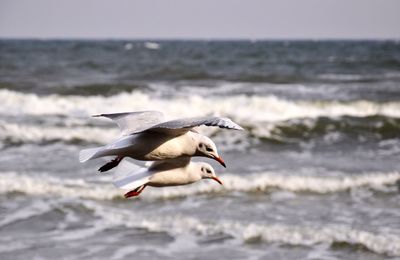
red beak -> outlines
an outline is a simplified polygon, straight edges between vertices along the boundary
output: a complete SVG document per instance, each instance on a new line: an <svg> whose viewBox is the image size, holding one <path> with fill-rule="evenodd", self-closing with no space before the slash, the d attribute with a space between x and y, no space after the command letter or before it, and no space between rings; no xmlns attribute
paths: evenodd
<svg viewBox="0 0 400 260"><path fill-rule="evenodd" d="M219 162L222 166L226 168L226 164L225 163L221 157L214 157L215 160Z"/></svg>
<svg viewBox="0 0 400 260"><path fill-rule="evenodd" d="M216 177L212 177L212 179L219 183L221 185L222 185L224 184L220 181L222 180L220 180Z"/></svg>

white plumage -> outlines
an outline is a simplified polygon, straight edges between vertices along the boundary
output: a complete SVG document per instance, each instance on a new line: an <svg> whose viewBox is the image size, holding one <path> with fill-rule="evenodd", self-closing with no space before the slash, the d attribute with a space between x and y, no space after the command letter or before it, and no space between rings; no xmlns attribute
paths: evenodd
<svg viewBox="0 0 400 260"><path fill-rule="evenodd" d="M80 152L79 159L82 162L92 159L107 156L118 156L114 160L108 163L99 169L101 171L106 171L118 165L122 158L129 157L139 160L151 161L177 158L182 157L201 156L211 158L216 160L225 166L225 164L218 154L216 146L212 140L207 137L193 131L193 128L202 125L238 130L244 130L239 126L228 118L214 117L205 117L187 118L165 121L163 114L157 111L144 111L140 112L134 112L96 115L109 118L115 121L121 130L122 136L111 143L102 147L86 149Z"/></svg>
<svg viewBox="0 0 400 260"><path fill-rule="evenodd" d="M222 185L222 183L215 174L215 172L211 165L201 162L191 162L189 157L154 162L149 168L142 168L125 160L118 166L116 171L114 174L114 180L113 182L115 186L121 189L130 190L125 196L126 197L138 196L146 186L160 187L171 186L185 185L193 183L203 179L213 179Z"/></svg>

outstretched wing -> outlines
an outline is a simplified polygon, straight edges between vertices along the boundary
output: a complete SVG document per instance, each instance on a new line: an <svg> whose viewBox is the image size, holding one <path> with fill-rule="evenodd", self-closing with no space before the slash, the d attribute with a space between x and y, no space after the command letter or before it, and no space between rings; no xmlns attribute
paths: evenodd
<svg viewBox="0 0 400 260"><path fill-rule="evenodd" d="M143 131L156 132L160 132L169 134L174 135L181 135L191 130L195 127L203 125L208 126L214 126L222 128L238 130L243 130L243 128L228 118L216 117L196 117L192 118L186 118L168 121L161 123L155 125Z"/></svg>
<svg viewBox="0 0 400 260"><path fill-rule="evenodd" d="M121 189L133 190L147 183L152 173L146 169L134 164L127 161L128 160L123 160L118 166L114 174L113 179L113 185Z"/></svg>
<svg viewBox="0 0 400 260"><path fill-rule="evenodd" d="M120 129L123 135L127 135L140 132L160 123L165 121L163 113L156 111L140 111L138 112L130 112L120 113L106 114L94 115L94 117L105 117L110 119L116 122Z"/></svg>

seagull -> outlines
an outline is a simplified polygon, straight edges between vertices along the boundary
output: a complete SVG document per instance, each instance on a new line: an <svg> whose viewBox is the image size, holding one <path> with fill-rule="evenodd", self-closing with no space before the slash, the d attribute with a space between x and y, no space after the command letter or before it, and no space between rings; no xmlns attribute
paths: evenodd
<svg viewBox="0 0 400 260"><path fill-rule="evenodd" d="M203 117L185 118L168 121L165 120L163 113L156 111L140 111L138 112L132 112L96 115L93 117L105 117L114 121L119 127L121 131L121 136L110 144L104 146L82 150L79 155L80 162L85 162L91 159L107 156L116 156L113 160L102 166L99 171L104 172L116 167L124 157L130 157L137 160L150 161L154 161L186 157L199 156L211 158L217 161L226 168L225 161L219 156L215 144L211 139L196 132L193 128L201 125L210 126L217 126L221 128L240 130L244 129L228 118L216 117Z"/></svg>
<svg viewBox="0 0 400 260"><path fill-rule="evenodd" d="M126 198L137 196L148 186L157 187L175 186L191 184L202 179L212 179L222 185L222 182L218 179L212 166L207 163L201 162L191 162L191 157L183 157L172 159L153 162L149 168L142 168L134 164L124 160L117 168L116 172L114 174L114 179L113 184L120 189L131 190L123 196Z"/></svg>

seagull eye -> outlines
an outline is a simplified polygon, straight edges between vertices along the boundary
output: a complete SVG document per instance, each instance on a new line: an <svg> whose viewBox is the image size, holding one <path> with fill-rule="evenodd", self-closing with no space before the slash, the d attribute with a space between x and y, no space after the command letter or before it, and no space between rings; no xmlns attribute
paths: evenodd
<svg viewBox="0 0 400 260"><path fill-rule="evenodd" d="M208 173L212 173L210 172L212 171L207 169L206 172Z"/></svg>
<svg viewBox="0 0 400 260"><path fill-rule="evenodd" d="M209 147L208 148L207 146L206 151L211 152L213 152L213 149Z"/></svg>

